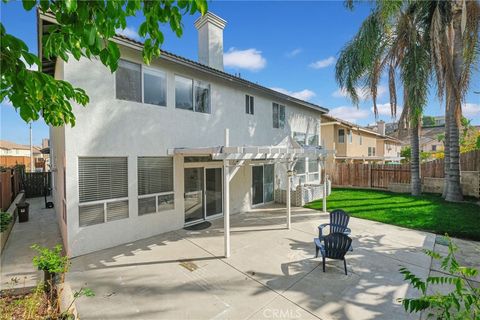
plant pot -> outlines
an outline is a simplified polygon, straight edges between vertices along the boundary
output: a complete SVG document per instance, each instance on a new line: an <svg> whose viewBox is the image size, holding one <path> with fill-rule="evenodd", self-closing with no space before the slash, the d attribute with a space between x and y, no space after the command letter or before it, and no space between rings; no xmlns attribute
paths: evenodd
<svg viewBox="0 0 480 320"><path fill-rule="evenodd" d="M23 202L24 203L20 203L16 204L18 214L20 223L24 222L28 222L29 218L29 203Z"/></svg>

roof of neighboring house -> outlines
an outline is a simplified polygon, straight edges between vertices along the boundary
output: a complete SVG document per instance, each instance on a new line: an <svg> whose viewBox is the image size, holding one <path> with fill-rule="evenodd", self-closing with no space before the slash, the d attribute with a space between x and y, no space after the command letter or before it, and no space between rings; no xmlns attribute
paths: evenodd
<svg viewBox="0 0 480 320"><path fill-rule="evenodd" d="M11 150L30 150L30 146L28 145L19 144L12 142L4 140L0 140L0 149ZM34 154L35 153L40 153L40 150L41 148L37 146L32 146Z"/></svg>
<svg viewBox="0 0 480 320"><path fill-rule="evenodd" d="M321 116L324 118L326 118L332 121L345 126L347 127L354 128L361 131L371 134L375 135L383 139L395 142L400 144L401 142L400 140L394 137L387 135L382 135L376 131L373 130L367 127L364 127L335 117L327 114ZM324 123L321 124L324 125Z"/></svg>
<svg viewBox="0 0 480 320"><path fill-rule="evenodd" d="M189 67L209 74L214 75L229 81L232 81L240 85L259 90L284 100L291 101L300 105L325 113L329 111L328 109L313 103L299 99L283 93L274 90L223 71L215 69L200 63L172 53L167 51L161 50L161 55L157 58L163 59ZM142 50L144 45L143 43L125 36L117 34L113 39L117 43L128 46L134 49ZM47 60L42 57L42 70L47 73L53 75L55 64L55 62ZM54 16L50 14L44 14L39 12L39 19L42 23L53 24ZM41 52L41 44L39 40L39 52ZM39 22L40 30L43 25Z"/></svg>

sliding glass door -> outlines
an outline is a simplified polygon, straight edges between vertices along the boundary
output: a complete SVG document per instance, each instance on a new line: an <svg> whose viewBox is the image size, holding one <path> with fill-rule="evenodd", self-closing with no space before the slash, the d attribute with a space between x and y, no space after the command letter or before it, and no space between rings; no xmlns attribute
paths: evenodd
<svg viewBox="0 0 480 320"><path fill-rule="evenodd" d="M265 165L252 166L252 204L254 205L271 202L274 200L274 164L265 164Z"/></svg>
<svg viewBox="0 0 480 320"><path fill-rule="evenodd" d="M221 168L209 168L200 167L196 168L185 168L184 173L184 185L185 191L184 195L185 205L185 223L189 224L205 220L212 216L221 215L223 211L222 170Z"/></svg>

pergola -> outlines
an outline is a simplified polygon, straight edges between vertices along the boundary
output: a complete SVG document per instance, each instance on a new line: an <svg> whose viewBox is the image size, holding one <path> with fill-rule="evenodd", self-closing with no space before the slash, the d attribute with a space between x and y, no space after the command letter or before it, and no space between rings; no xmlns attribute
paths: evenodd
<svg viewBox="0 0 480 320"><path fill-rule="evenodd" d="M241 167L249 160L263 160L270 163L285 163L287 170L286 175L287 179L286 188L286 225L287 229L291 229L291 197L290 193L291 185L291 180L294 173L293 169L297 160L307 158L320 160L324 169L325 158L330 152L319 146L303 146L288 136L277 145L273 146L230 146L229 141L229 129L225 129L225 142L223 146L210 147L176 148L169 152L175 155L192 156L201 156L210 155L213 160L219 160L223 161L223 177L224 231L224 254L227 259L230 255L230 207L229 203L230 191L230 182ZM326 211L326 196L327 190L325 173L323 179L323 211Z"/></svg>

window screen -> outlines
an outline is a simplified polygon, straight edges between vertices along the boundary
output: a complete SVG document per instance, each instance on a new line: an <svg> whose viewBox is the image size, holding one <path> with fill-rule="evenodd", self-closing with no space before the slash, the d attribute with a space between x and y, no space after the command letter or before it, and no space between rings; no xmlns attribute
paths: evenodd
<svg viewBox="0 0 480 320"><path fill-rule="evenodd" d="M140 102L142 102L141 83L141 65L123 60L120 60L119 63L118 68L115 74L116 80L116 98L119 99Z"/></svg>
<svg viewBox="0 0 480 320"><path fill-rule="evenodd" d="M152 104L162 106L166 106L166 77L164 72L159 71L155 71L144 68L143 78L144 80L144 103Z"/></svg>
<svg viewBox="0 0 480 320"><path fill-rule="evenodd" d="M144 195L168 192L173 192L173 157L138 157L138 195Z"/></svg>
<svg viewBox="0 0 480 320"><path fill-rule="evenodd" d="M102 200L121 198L128 197L128 165L126 157L79 157L79 193L80 203Z"/></svg>
<svg viewBox="0 0 480 320"><path fill-rule="evenodd" d="M206 83L199 81L195 81L195 86L194 90L195 94L195 111L205 113L210 113L210 85Z"/></svg>
<svg viewBox="0 0 480 320"><path fill-rule="evenodd" d="M175 76L175 98L176 108L184 109L193 111L193 80L179 76Z"/></svg>

